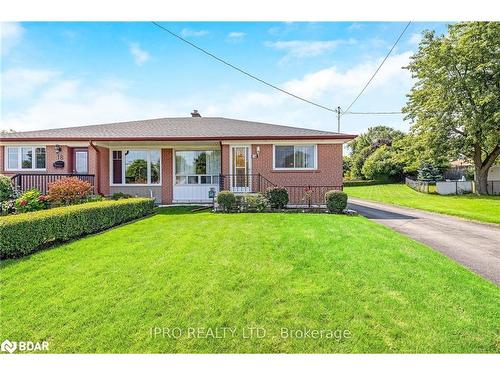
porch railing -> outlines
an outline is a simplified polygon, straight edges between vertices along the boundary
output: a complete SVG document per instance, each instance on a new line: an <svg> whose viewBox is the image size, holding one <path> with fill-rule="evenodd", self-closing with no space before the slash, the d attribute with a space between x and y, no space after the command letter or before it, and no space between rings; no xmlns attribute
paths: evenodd
<svg viewBox="0 0 500 375"><path fill-rule="evenodd" d="M269 187L274 187L276 185L260 174L228 174L224 175L220 175L219 182L219 190L230 190L237 193L255 193L259 192L262 193L266 191Z"/></svg>
<svg viewBox="0 0 500 375"><path fill-rule="evenodd" d="M230 190L236 193L264 193L269 188L279 186L260 174L227 174L225 175L220 175L219 182L219 190ZM343 186L325 185L317 186L310 185L308 186L283 186L287 189L289 197L289 205L296 206L319 206L325 204L325 193L330 190L343 190Z"/></svg>
<svg viewBox="0 0 500 375"><path fill-rule="evenodd" d="M303 206L308 207L325 205L325 193L331 190L343 190L343 186L325 186L283 186L287 189L289 197L289 205L298 206Z"/></svg>
<svg viewBox="0 0 500 375"><path fill-rule="evenodd" d="M48 186L50 183L66 177L76 177L80 179L89 183L92 187L95 194L95 175L91 174L60 174L24 173L22 174L17 174L11 178L12 184L14 188L17 192L22 193L26 191L31 189L35 189L39 190L43 194L47 194L48 190Z"/></svg>

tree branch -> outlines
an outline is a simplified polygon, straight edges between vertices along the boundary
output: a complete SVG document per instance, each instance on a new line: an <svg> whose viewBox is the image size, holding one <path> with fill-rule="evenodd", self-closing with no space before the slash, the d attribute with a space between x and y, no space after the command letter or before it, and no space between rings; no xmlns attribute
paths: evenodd
<svg viewBox="0 0 500 375"><path fill-rule="evenodd" d="M492 152L490 153L482 163L481 169L487 169L491 167L491 166L499 155L500 155L500 145L496 145Z"/></svg>

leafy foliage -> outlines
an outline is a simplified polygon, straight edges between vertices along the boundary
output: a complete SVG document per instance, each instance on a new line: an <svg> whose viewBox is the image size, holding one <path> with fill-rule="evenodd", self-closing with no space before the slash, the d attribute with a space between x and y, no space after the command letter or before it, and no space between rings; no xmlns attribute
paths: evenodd
<svg viewBox="0 0 500 375"><path fill-rule="evenodd" d="M267 200L262 194L258 193L256 194L248 194L242 195L240 200L238 202L239 210L245 212L263 212L269 205Z"/></svg>
<svg viewBox="0 0 500 375"><path fill-rule="evenodd" d="M342 213L345 208L346 210L348 197L345 192L338 190L332 190L325 193L325 199L327 208L330 213Z"/></svg>
<svg viewBox="0 0 500 375"><path fill-rule="evenodd" d="M365 178L372 180L387 181L387 180L398 181L403 178L403 166L397 161L391 148L386 145L383 145L375 150L366 160L362 168L362 173Z"/></svg>
<svg viewBox="0 0 500 375"><path fill-rule="evenodd" d="M101 231L108 228L152 213L154 208L154 200L143 198L135 198L127 200L95 202L56 208L33 213L7 216L0 218L0 258L10 258L23 256L34 252L55 241L65 241Z"/></svg>
<svg viewBox="0 0 500 375"><path fill-rule="evenodd" d="M486 192L486 181L488 170L500 154L500 51L498 44L500 37L500 22L461 22L449 26L447 35L436 36L434 32L425 31L418 51L412 58L408 67L415 81L404 111L413 123L411 131L418 147L429 150L428 155L445 156L450 159L464 156L474 161L476 173L476 186L480 193ZM434 160L433 165L440 164L439 160Z"/></svg>
<svg viewBox="0 0 500 375"><path fill-rule="evenodd" d="M440 169L430 164L423 164L419 170L418 171L418 178L419 180L430 181L439 181L443 179L443 175Z"/></svg>
<svg viewBox="0 0 500 375"><path fill-rule="evenodd" d="M236 198L234 193L233 192L224 190L219 192L216 197L217 204L221 207L222 211L227 212L229 212L235 207L236 203Z"/></svg>
<svg viewBox="0 0 500 375"><path fill-rule="evenodd" d="M113 193L111 197L112 200L127 199L132 197L131 195L126 193L120 192L115 192L117 193Z"/></svg>
<svg viewBox="0 0 500 375"><path fill-rule="evenodd" d="M3 202L13 198L14 196L14 191L11 183L11 179L8 177L4 175L0 174L0 202Z"/></svg>
<svg viewBox="0 0 500 375"><path fill-rule="evenodd" d="M59 204L63 204L65 205L77 203L83 201L92 194L92 186L87 182L75 177L68 177L53 182L49 184L48 195L50 201Z"/></svg>
<svg viewBox="0 0 500 375"><path fill-rule="evenodd" d="M348 177L355 179L369 179L370 177L363 175L363 167L368 158L378 149L385 145L388 149L392 148L393 143L404 137L404 133L400 131L387 126L376 126L370 128L364 133L361 134L356 138L348 143L351 153L349 162L350 164L350 173L344 174Z"/></svg>
<svg viewBox="0 0 500 375"><path fill-rule="evenodd" d="M271 187L266 190L265 196L269 203L271 208L282 209L288 204L289 200L288 191L283 187Z"/></svg>
<svg viewBox="0 0 500 375"><path fill-rule="evenodd" d="M37 189L32 189L25 192L16 199L14 205L16 211L21 213L32 212L42 210L48 208L47 196L42 195Z"/></svg>

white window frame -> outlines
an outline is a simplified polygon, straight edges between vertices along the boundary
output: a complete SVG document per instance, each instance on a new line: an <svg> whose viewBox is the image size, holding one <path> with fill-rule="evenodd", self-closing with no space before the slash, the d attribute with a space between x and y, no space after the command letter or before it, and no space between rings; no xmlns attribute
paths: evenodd
<svg viewBox="0 0 500 375"><path fill-rule="evenodd" d="M222 154L221 150L213 149L172 149L173 169L173 185L180 187L184 187L207 186L219 186L220 182L220 177L221 171L217 174L198 174L181 175L186 177L186 179L191 176L197 176L198 180L198 184L181 184L177 183L176 159L176 151L182 152L186 152L186 151L190 152L195 151L201 152L214 151L219 151L219 157L222 158ZM212 183L208 184L201 184L201 176L211 176L211 181ZM213 178L215 175L218 179L218 183L213 183ZM220 169L220 162L219 167Z"/></svg>
<svg viewBox="0 0 500 375"><path fill-rule="evenodd" d="M110 186L131 187L138 186L136 187L153 186L162 186L162 175L163 171L162 160L162 149L135 148L109 148L109 178ZM142 151L147 152L147 162L148 166L147 171L147 179L148 183L144 184L137 184L125 183L125 151ZM121 167L122 171L122 183L113 183L113 151L121 151L122 153ZM158 151L160 155L160 177L158 183L151 183L151 152Z"/></svg>
<svg viewBox="0 0 500 375"><path fill-rule="evenodd" d="M273 144L273 170L280 171L306 171L317 170L318 168L318 155L317 144ZM279 167L281 168L276 167L276 162L275 158L276 154L276 146L293 146L294 148L294 163L295 161L295 147L308 147L313 146L314 152L314 167L305 168L303 167L293 167L287 168Z"/></svg>
<svg viewBox="0 0 500 375"><path fill-rule="evenodd" d="M4 170L7 171L46 171L47 167L47 150L46 146L42 145L21 145L17 146L5 146L4 153ZM22 168L22 148L31 148L32 154L32 168ZM38 148L43 148L45 151L45 168L36 168L36 155L35 150ZM17 163L17 168L9 168L9 149L17 149L18 158Z"/></svg>

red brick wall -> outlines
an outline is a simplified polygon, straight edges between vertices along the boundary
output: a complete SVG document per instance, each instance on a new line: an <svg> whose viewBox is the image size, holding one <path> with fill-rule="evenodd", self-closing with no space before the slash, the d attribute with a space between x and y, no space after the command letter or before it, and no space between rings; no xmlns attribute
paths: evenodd
<svg viewBox="0 0 500 375"><path fill-rule="evenodd" d="M67 146L61 146L61 150L58 155L55 150L55 145L46 145L46 173L71 173L72 155L71 148ZM58 160L64 161L64 168L54 168L53 163Z"/></svg>
<svg viewBox="0 0 500 375"><path fill-rule="evenodd" d="M163 189L162 196L162 204L172 204L173 194L173 154L172 149L161 149L161 163L162 171L161 169L162 189Z"/></svg>
<svg viewBox="0 0 500 375"><path fill-rule="evenodd" d="M0 173L2 174L9 175L10 177L11 173L6 173L5 170L5 161L4 157L5 153L5 149L4 146L0 146Z"/></svg>
<svg viewBox="0 0 500 375"><path fill-rule="evenodd" d="M109 149L100 146L96 146L95 150L93 147L88 147L88 174L95 174L95 184L98 189L96 189L99 194L109 195Z"/></svg>
<svg viewBox="0 0 500 375"><path fill-rule="evenodd" d="M22 172L29 173L71 173L71 159L72 157L71 152L71 148L67 146L62 146L61 151L58 156L55 150L55 145L54 144L50 145L46 145L46 171L44 172L26 170ZM5 150L5 146L0 146L0 172L3 173L4 171L6 175L13 175L20 172L19 171L11 172L5 172ZM53 163L57 160L61 160L65 162L64 168L54 168Z"/></svg>
<svg viewBox="0 0 500 375"><path fill-rule="evenodd" d="M252 159L252 174L260 174L276 185L283 186L307 186L311 185L322 186L341 186L343 181L342 172L342 144L317 144L317 169L304 171L296 170L277 171L273 169L273 144L253 144L251 154L257 154L257 147L260 147L260 153L258 158ZM229 146L225 145L228 149L223 149L223 174L229 173Z"/></svg>

